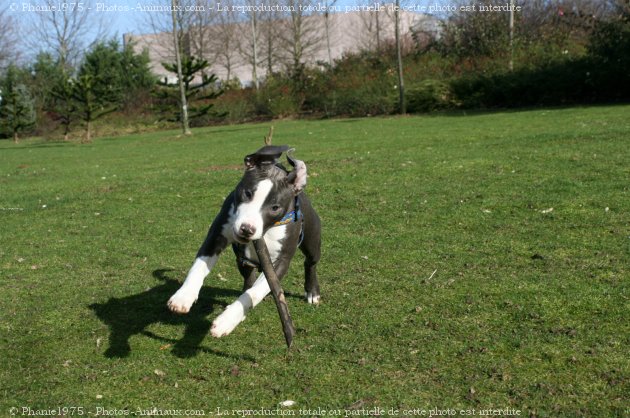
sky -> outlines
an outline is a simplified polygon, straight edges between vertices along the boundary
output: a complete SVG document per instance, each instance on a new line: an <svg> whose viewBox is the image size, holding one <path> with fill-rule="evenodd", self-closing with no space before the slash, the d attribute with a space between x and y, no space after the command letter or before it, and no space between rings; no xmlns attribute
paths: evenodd
<svg viewBox="0 0 630 418"><path fill-rule="evenodd" d="M105 24L109 38L115 36L120 38L124 33L132 33L139 34L148 32L145 14L152 12L140 10L164 3L164 0L91 0L90 13L101 15ZM86 6L90 0L0 0L0 10L4 9L21 23L23 28L27 28L29 23L36 13L35 8L50 1L54 4L63 5L67 7L79 7L85 1ZM403 4L414 5L420 5L427 10L431 8L435 9L450 4L449 0L403 0ZM360 0L337 0L336 6L342 12L358 4ZM370 0L381 4L394 2L392 0ZM325 0L317 0L323 5Z"/></svg>

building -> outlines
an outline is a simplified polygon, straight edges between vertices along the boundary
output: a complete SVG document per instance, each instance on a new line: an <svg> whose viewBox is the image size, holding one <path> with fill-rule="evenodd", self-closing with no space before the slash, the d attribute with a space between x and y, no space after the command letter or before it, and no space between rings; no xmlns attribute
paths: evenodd
<svg viewBox="0 0 630 418"><path fill-rule="evenodd" d="M246 15L246 19L236 17L220 22L216 21L204 26L193 26L183 37L183 48L185 52L208 60L211 65L211 72L216 74L221 80L236 79L243 85L251 85L255 78L262 80L270 72L281 71L292 66L298 56L299 62L309 66L325 66L347 54L365 50L376 50L393 47L394 41L394 12L391 4L378 5L379 10L361 10L361 6L345 6L330 14L312 14L304 17L300 31L300 43L296 44L295 28L288 17L270 18L261 13L255 22ZM126 44L131 43L137 52L148 49L152 71L162 79L167 78L172 82L176 81L175 75L166 71L161 62L174 62L174 50L172 33L167 32L140 35L126 34L123 39ZM411 44L415 32L439 34L439 20L431 15L405 11L401 11L401 33L405 43ZM254 39L256 39L256 77L253 63Z"/></svg>

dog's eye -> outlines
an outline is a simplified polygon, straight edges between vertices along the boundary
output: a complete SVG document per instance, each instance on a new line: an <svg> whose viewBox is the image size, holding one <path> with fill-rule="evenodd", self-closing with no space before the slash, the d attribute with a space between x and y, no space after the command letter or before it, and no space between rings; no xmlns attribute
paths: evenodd
<svg viewBox="0 0 630 418"><path fill-rule="evenodd" d="M277 205L273 205L271 208L273 212L278 212L281 208L280 206L276 204Z"/></svg>
<svg viewBox="0 0 630 418"><path fill-rule="evenodd" d="M245 190L243 193L245 197L245 198L250 199L252 199L253 195L254 194L250 191L252 190Z"/></svg>

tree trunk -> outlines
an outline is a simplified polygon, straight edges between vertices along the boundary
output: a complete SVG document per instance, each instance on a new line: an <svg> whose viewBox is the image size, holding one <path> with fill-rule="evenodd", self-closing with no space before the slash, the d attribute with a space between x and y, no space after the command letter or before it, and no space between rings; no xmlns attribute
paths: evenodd
<svg viewBox="0 0 630 418"><path fill-rule="evenodd" d="M257 92L259 89L259 83L257 73L257 65L258 61L257 54L257 24L256 13L255 10L252 14L252 26L253 48L253 61L252 76L252 80Z"/></svg>
<svg viewBox="0 0 630 418"><path fill-rule="evenodd" d="M514 39L514 0L510 0L510 4L509 25L509 43L510 51L509 70L513 72L514 65L513 67L514 49L513 41Z"/></svg>
<svg viewBox="0 0 630 418"><path fill-rule="evenodd" d="M380 17L379 19L380 12L377 11L375 14L376 22L376 48L377 52L380 52L381 48L380 37Z"/></svg>
<svg viewBox="0 0 630 418"><path fill-rule="evenodd" d="M178 81L180 92L181 110L182 114L181 117L183 135L192 135L189 126L187 103L186 95L183 78L182 71L181 54L178 36L176 14L175 10L177 10L177 0L172 0L172 7L171 11L173 30L173 35L175 50L176 66L177 64Z"/></svg>
<svg viewBox="0 0 630 418"><path fill-rule="evenodd" d="M403 63L402 60L402 50L400 28L400 0L396 0L395 19L395 40L397 52L398 77L399 97L399 110L401 114L406 114L406 107L404 93Z"/></svg>
<svg viewBox="0 0 630 418"><path fill-rule="evenodd" d="M90 143L91 141L91 124L92 124L91 120L88 120L87 123L86 130L86 134L85 141L82 143Z"/></svg>
<svg viewBox="0 0 630 418"><path fill-rule="evenodd" d="M328 62L331 67L332 67L332 57L330 41L330 21L329 23L330 15L328 9L325 12L325 29L327 48L328 58ZM327 3L326 5L327 8L329 7Z"/></svg>
<svg viewBox="0 0 630 418"><path fill-rule="evenodd" d="M15 144L17 144L19 142L19 138L17 130L16 129L13 133L13 139Z"/></svg>
<svg viewBox="0 0 630 418"><path fill-rule="evenodd" d="M273 47L271 41L271 40L268 41L266 57L267 59L267 77L270 77L273 73Z"/></svg>

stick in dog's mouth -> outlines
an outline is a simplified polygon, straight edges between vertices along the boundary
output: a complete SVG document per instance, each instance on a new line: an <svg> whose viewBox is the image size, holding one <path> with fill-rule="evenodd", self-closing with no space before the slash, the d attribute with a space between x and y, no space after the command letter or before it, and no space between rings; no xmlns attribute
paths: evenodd
<svg viewBox="0 0 630 418"><path fill-rule="evenodd" d="M253 240L253 244L255 249L261 266L272 293L280 318L287 347L290 349L295 331L289 312L285 297L276 274L264 239L257 240Z"/></svg>

